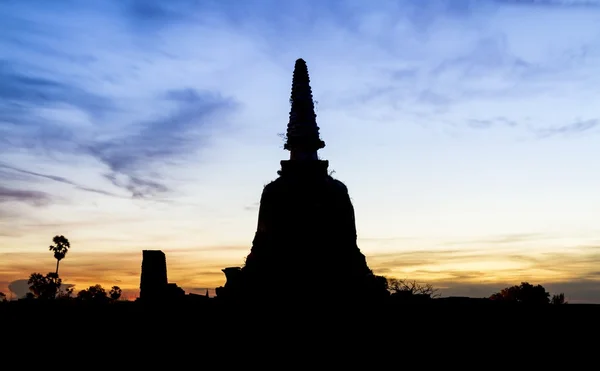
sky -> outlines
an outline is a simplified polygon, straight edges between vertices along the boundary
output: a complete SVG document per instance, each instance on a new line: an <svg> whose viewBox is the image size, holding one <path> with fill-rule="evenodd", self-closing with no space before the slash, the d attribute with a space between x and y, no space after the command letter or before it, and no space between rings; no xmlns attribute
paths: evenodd
<svg viewBox="0 0 600 371"><path fill-rule="evenodd" d="M564 292L570 302L600 302L600 173L597 165L600 152L600 52L600 1L500 0L299 1L85 0L4 0L0 7L0 291L17 296L25 290L24 282L32 272L53 272L56 263L48 248L54 235L65 235L72 245L59 270L64 282L80 290L94 284L119 285L130 298L138 293L142 249L161 249L166 253L169 279L190 292L203 293L225 283L222 267L243 265L256 229L258 206L263 186L276 178L280 160L288 159L281 136L287 125L294 60L304 58L308 65L322 139L327 143L319 156L328 160L335 177L347 185L355 208L359 247L376 274L431 283L445 296L488 296L506 286L526 281L542 285L552 293Z"/></svg>

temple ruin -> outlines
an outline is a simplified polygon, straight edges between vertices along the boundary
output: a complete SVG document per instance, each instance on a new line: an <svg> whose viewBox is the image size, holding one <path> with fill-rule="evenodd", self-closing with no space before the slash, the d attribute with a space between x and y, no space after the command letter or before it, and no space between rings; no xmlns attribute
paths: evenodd
<svg viewBox="0 0 600 371"><path fill-rule="evenodd" d="M164 301L184 296L185 294L184 290L179 287L174 283L169 283L167 276L167 266L165 253L160 250L142 250L142 261L140 287L140 299L146 301L156 301L160 300Z"/></svg>
<svg viewBox="0 0 600 371"><path fill-rule="evenodd" d="M266 185L261 196L257 228L250 252L243 267L231 267L223 270L227 279L225 286L217 289L217 297L272 298L306 297L306 295L316 298L363 297L388 293L368 267L365 257L358 247L354 211L346 186L340 181L333 178L328 171L328 161L320 159L317 152L326 146L319 134L307 66L304 60L298 59L295 64L290 102L291 106L284 149L290 152L289 160L282 160L277 179Z"/></svg>

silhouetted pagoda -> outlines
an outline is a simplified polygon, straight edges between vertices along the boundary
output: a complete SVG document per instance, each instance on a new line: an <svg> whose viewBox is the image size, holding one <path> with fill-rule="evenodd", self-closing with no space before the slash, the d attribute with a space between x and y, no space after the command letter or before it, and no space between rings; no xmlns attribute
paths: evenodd
<svg viewBox="0 0 600 371"><path fill-rule="evenodd" d="M346 186L328 174L328 161L319 159L316 151L325 147L325 143L320 139L307 66L304 60L298 59L295 64L290 102L291 106L284 149L290 151L290 159L281 161L281 168L277 179L265 186L261 197L257 229L251 250L242 268L231 267L223 270L227 277L225 287L218 289L217 295L223 297L262 297L281 298L298 297L325 298L354 297L381 293L385 291L367 265L365 257L358 248L354 211Z"/></svg>

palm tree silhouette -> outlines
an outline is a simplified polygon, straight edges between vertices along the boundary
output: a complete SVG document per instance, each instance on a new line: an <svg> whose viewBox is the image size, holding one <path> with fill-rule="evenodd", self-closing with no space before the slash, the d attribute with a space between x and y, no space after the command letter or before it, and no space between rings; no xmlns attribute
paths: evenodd
<svg viewBox="0 0 600 371"><path fill-rule="evenodd" d="M60 260L64 258L70 247L70 244L67 238L62 235L53 237L54 246L52 244L49 248L50 251L53 251L55 259L57 260L56 271L56 275L58 275L59 265Z"/></svg>

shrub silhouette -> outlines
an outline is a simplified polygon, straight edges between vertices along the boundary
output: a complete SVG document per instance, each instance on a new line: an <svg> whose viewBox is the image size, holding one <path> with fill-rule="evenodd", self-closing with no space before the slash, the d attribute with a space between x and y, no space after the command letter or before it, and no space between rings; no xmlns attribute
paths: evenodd
<svg viewBox="0 0 600 371"><path fill-rule="evenodd" d="M543 286L539 285L534 286L526 282L522 282L521 284L502 289L501 291L490 296L491 300L507 302L511 302L529 304L550 304L550 295Z"/></svg>
<svg viewBox="0 0 600 371"><path fill-rule="evenodd" d="M400 298L398 297L416 297L414 296L429 298L436 298L440 296L439 290L435 288L430 284L421 284L416 281L402 280L394 278L387 278L387 288L392 297Z"/></svg>
<svg viewBox="0 0 600 371"><path fill-rule="evenodd" d="M568 304L567 300L566 302L564 293L560 293L560 294L553 295L551 299L551 304L556 305Z"/></svg>
<svg viewBox="0 0 600 371"><path fill-rule="evenodd" d="M87 289L82 290L77 294L77 298L84 301L103 302L107 302L109 297L105 289L101 285L98 284L91 286Z"/></svg>
<svg viewBox="0 0 600 371"><path fill-rule="evenodd" d="M116 301L121 297L122 293L122 291L120 287L118 286L113 286L110 291L109 294L109 296L112 301Z"/></svg>
<svg viewBox="0 0 600 371"><path fill-rule="evenodd" d="M63 299L71 299L73 295L73 291L74 291L73 287L69 287L63 291L59 291L58 294L58 298Z"/></svg>

